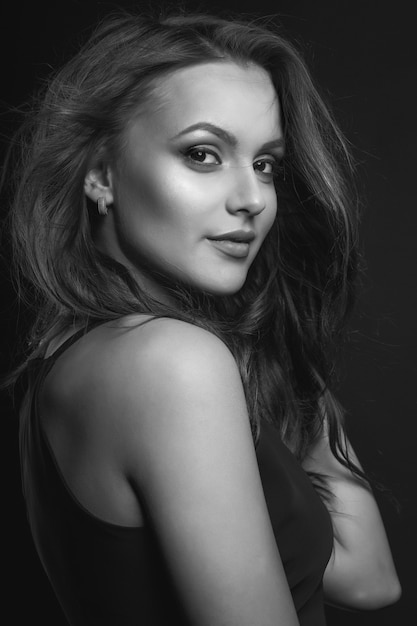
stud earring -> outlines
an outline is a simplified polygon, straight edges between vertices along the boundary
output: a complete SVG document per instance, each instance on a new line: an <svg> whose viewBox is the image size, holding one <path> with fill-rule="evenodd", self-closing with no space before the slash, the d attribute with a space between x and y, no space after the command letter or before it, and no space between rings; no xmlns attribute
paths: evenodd
<svg viewBox="0 0 417 626"><path fill-rule="evenodd" d="M105 197L99 197L97 201L97 205L98 213L103 216L107 215L108 214L108 210Z"/></svg>

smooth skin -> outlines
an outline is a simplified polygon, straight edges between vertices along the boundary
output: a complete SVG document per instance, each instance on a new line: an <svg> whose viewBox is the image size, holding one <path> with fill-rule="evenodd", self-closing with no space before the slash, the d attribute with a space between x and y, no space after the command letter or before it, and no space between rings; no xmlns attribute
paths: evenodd
<svg viewBox="0 0 417 626"><path fill-rule="evenodd" d="M225 345L209 332L177 320L159 318L141 326L145 316L133 316L95 328L63 353L46 379L41 400L43 424L62 472L74 494L90 512L109 522L130 526L143 525L143 505L148 509L188 615L195 626L296 626L298 621L265 504L249 422L243 387L235 360ZM140 283L158 298L169 301L169 295L141 270L140 259L144 253L157 269L196 288L219 294L234 294L244 283L249 268L275 218L277 199L270 172L279 162L283 149L279 103L268 75L261 68L224 63L213 63L174 72L155 90L153 106L130 122L125 132L123 157L117 164L95 161L86 177L85 192L94 201L104 196L110 208L97 233L97 245L132 269ZM350 592L353 579L363 565L355 546L358 540L372 544L367 572L371 577L391 558L382 523L371 495L354 483L329 456L325 437L312 451L311 462L318 468L329 462L334 470L334 485L343 503L343 512L358 522L344 525L333 518L342 542L336 541L334 555L324 581L330 599L354 608L357 595ZM208 237L241 228L252 230L256 235L246 258L233 258L212 246ZM389 566L378 579L385 590L395 588L396 575ZM224 132L207 131L207 122ZM375 560L375 550L383 553ZM198 123L199 129L186 130Z"/></svg>
<svg viewBox="0 0 417 626"><path fill-rule="evenodd" d="M92 168L86 179L85 192L94 202L102 195L111 207L97 235L97 245L130 268L143 284L142 259L176 281L182 281L198 289L221 295L235 293L243 286L248 270L275 218L278 203L272 175L283 155L283 135L278 98L267 72L255 66L242 67L232 63L210 63L175 71L157 87L146 112L131 120L121 140L123 150L119 161ZM255 233L247 258L232 258L215 248L208 238L242 229ZM157 284L146 282L147 289L163 297Z"/></svg>

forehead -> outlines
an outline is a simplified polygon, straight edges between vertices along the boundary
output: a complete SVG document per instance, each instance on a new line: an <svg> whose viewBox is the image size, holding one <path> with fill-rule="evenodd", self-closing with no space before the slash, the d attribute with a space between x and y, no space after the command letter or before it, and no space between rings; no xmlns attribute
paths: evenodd
<svg viewBox="0 0 417 626"><path fill-rule="evenodd" d="M168 134L174 136L188 126L203 121L223 127L235 133L237 137L254 137L269 140L272 133L276 138L282 134L281 128L279 100L269 75L264 69L256 65L241 65L231 62L212 62L189 67L174 71L156 82L145 114L139 116L140 124L160 136Z"/></svg>

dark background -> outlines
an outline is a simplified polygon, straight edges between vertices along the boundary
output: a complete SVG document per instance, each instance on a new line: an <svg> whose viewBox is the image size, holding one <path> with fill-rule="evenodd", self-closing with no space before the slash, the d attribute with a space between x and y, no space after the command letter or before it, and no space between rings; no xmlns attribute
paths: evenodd
<svg viewBox="0 0 417 626"><path fill-rule="evenodd" d="M377 495L403 589L402 599L392 607L372 612L348 612L328 609L328 626L414 624L412 600L416 553L415 440L416 394L416 233L417 229L415 136L416 103L416 45L412 2L312 0L266 0L261 4L247 1L198 2L182 1L183 7L198 7L216 12L223 10L242 11L252 16L278 15L285 33L298 44L351 144L358 163L358 179L364 202L361 234L367 265L366 274L353 324L354 340L346 355L340 396L349 413L349 434L366 469L379 478L397 499L400 509L381 493ZM11 108L25 101L35 86L74 51L96 20L118 6L146 8L150 3L76 1L39 2L3 5L0 17L1 58L2 62L0 128L3 149L18 120ZM2 568L7 580L3 583L2 614L10 611L9 624L25 624L32 619L46 625L61 626L64 622L33 549L26 524L20 485L16 421L9 399L3 395L0 445L3 537ZM5 372L18 339L17 311L7 272L7 249L3 247L4 259L0 268L1 320L0 366Z"/></svg>

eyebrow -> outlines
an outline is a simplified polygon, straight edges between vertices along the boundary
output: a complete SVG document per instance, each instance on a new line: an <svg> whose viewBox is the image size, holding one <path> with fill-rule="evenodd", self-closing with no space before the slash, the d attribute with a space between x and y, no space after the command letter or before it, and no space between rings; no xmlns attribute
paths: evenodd
<svg viewBox="0 0 417 626"><path fill-rule="evenodd" d="M230 132L218 126L208 122L198 122L191 125L182 130L182 131L172 138L174 140L184 135L196 130L204 130L209 132L220 138L224 142L234 148L238 145L238 140L236 136ZM284 149L284 138L278 138L267 142L262 146L261 150L275 149L279 148Z"/></svg>

